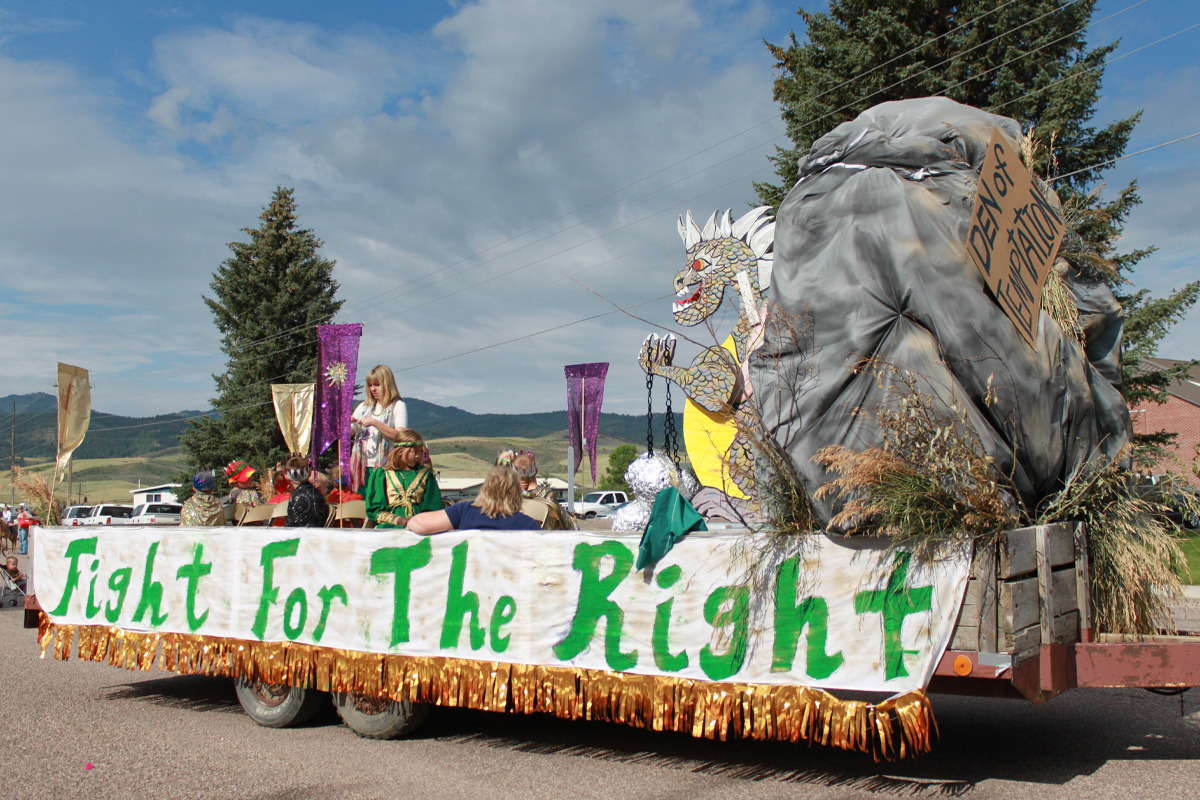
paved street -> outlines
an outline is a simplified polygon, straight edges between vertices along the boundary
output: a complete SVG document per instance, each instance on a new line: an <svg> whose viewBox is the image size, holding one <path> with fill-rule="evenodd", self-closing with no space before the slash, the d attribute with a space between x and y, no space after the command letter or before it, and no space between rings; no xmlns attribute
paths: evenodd
<svg viewBox="0 0 1200 800"><path fill-rule="evenodd" d="M413 739L381 743L357 738L330 712L304 728L276 731L256 726L242 713L228 680L123 671L106 665L37 658L35 632L20 628L21 613L0 612L0 711L7 722L0 734L0 761L6 798L252 798L256 800L315 798L623 798L804 798L950 795L977 798L1200 798L1200 689L1178 699L1139 691L1074 691L1038 708L1016 701L933 697L942 735L933 755L902 764L874 764L868 757L801 745L708 742L596 723L572 723L539 716L519 717L439 708Z"/></svg>

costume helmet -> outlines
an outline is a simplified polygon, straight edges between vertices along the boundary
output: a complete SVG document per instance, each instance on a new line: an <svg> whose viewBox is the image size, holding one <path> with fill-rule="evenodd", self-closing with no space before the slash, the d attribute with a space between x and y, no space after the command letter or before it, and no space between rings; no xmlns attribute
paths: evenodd
<svg viewBox="0 0 1200 800"><path fill-rule="evenodd" d="M193 482L193 488L197 491L205 493L211 493L215 487L215 475L210 471L201 471L195 474Z"/></svg>
<svg viewBox="0 0 1200 800"><path fill-rule="evenodd" d="M224 473L230 482L250 482L257 471L245 462L238 460L233 460L224 469Z"/></svg>

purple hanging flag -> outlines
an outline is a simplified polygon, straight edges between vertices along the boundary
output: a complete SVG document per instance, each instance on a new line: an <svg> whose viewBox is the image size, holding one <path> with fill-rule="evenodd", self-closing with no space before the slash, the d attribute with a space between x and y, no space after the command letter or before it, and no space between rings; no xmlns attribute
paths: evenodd
<svg viewBox="0 0 1200 800"><path fill-rule="evenodd" d="M582 454L586 449L591 465L592 485L596 484L596 454L598 431L605 378L609 365L608 361L564 366L568 388L568 406L569 442L580 456L575 466L577 472L582 463Z"/></svg>
<svg viewBox="0 0 1200 800"><path fill-rule="evenodd" d="M356 323L318 326L319 350L314 437L314 459L338 441L342 444L339 463L344 475L348 474L351 454L350 417L354 407L354 388L357 371L357 361L362 325Z"/></svg>

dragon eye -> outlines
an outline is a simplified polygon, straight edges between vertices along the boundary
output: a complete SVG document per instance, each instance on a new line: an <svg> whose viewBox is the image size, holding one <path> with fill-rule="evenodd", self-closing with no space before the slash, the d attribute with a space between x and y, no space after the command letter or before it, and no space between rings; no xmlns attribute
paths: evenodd
<svg viewBox="0 0 1200 800"><path fill-rule="evenodd" d="M691 268L696 271L700 271L706 268L709 265L701 259L696 259L691 263Z"/></svg>

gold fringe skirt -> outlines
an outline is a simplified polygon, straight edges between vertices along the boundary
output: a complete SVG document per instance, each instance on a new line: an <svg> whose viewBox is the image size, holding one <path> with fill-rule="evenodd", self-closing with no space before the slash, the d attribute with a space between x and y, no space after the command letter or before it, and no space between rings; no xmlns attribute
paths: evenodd
<svg viewBox="0 0 1200 800"><path fill-rule="evenodd" d="M38 639L43 655L52 645L54 658L67 661L77 632L79 658L131 669L150 671L157 657L158 668L177 673L235 677L333 692L347 692L445 706L514 713L549 713L561 718L608 721L654 730L683 732L699 738L801 741L869 753L877 760L891 760L929 751L936 724L928 697L919 689L880 703L841 700L825 691L809 687L707 682L661 676L635 675L588 669L362 652L286 642L260 642L174 633L139 633L115 627L59 625L41 614Z"/></svg>

